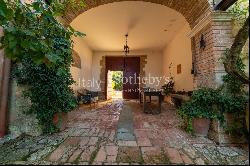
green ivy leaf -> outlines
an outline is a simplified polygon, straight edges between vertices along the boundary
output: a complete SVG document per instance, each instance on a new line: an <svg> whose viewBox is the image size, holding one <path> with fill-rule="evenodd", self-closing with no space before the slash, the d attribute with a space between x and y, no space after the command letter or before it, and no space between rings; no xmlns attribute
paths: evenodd
<svg viewBox="0 0 250 166"><path fill-rule="evenodd" d="M63 61L61 57L59 57L59 55L51 53L47 53L46 55L45 53L45 57L47 57L49 61L55 64L58 62L62 62Z"/></svg>
<svg viewBox="0 0 250 166"><path fill-rule="evenodd" d="M14 15L14 12L9 8L7 6L6 2L4 0L0 0L0 24L2 24L6 22L8 20L12 19Z"/></svg>
<svg viewBox="0 0 250 166"><path fill-rule="evenodd" d="M32 59L34 63L38 64L42 64L43 63L45 59L44 56L33 56Z"/></svg>
<svg viewBox="0 0 250 166"><path fill-rule="evenodd" d="M75 33L76 36L85 37L86 35L87 34L77 31Z"/></svg>
<svg viewBox="0 0 250 166"><path fill-rule="evenodd" d="M10 48L8 49L14 49L17 45L17 40L10 40L9 43L8 47Z"/></svg>

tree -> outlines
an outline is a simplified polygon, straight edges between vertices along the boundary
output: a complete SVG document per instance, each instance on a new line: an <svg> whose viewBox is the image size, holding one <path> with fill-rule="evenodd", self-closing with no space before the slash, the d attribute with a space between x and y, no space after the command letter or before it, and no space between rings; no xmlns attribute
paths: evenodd
<svg viewBox="0 0 250 166"><path fill-rule="evenodd" d="M248 9L249 11L249 6L244 9L240 8L239 3L246 3L246 1L244 0L240 0L242 1L236 2L239 4L236 4L234 9L232 11L236 13L236 17L247 16L243 24L243 25L236 36L234 41L231 47L226 53L225 59L223 63L224 63L224 66L227 73L234 76L244 83L245 84L249 84L249 77L243 72L237 69L237 61L241 54L242 50L245 45L246 42L249 37L249 16Z"/></svg>

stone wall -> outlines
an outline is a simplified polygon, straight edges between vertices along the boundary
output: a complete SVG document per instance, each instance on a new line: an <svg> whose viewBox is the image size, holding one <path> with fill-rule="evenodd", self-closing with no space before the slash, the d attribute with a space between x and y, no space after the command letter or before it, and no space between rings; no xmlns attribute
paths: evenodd
<svg viewBox="0 0 250 166"><path fill-rule="evenodd" d="M231 130L230 129L235 127L236 126L242 126L241 122L242 117L237 117L237 119L233 113L227 113L225 114L224 115L225 121L226 122L222 123L217 120L213 120L211 124L209 132L208 137L216 142L216 143L221 144L244 144L248 142L245 136L243 135L232 134L229 132L227 132L227 129Z"/></svg>
<svg viewBox="0 0 250 166"><path fill-rule="evenodd" d="M221 59L223 56L226 50L230 48L233 42L234 38L232 32L232 17L229 13L225 12L214 12L213 15L212 29L213 35L213 53L215 60L215 65L214 69L215 75L215 83L216 87L217 87L222 84L222 76L225 75L225 71L224 66Z"/></svg>
<svg viewBox="0 0 250 166"><path fill-rule="evenodd" d="M112 99L113 91L112 83L112 79L113 71L108 71L107 78L107 100L108 100Z"/></svg>
<svg viewBox="0 0 250 166"><path fill-rule="evenodd" d="M30 100L26 98L23 96L23 92L28 88L24 86L19 86L17 85L15 80L12 80L10 86L10 90L9 111L9 134L14 135L15 137L25 133L25 134L33 136L37 136L42 134L41 126L38 123L38 121L35 114L26 114L29 109L31 104Z"/></svg>
<svg viewBox="0 0 250 166"><path fill-rule="evenodd" d="M106 73L106 58L107 57L103 56L100 62L101 70L100 74L100 78L101 84L100 83L101 91L99 95L99 97L101 100L105 100L106 98L105 90L106 86L105 80L106 82L106 75L105 77Z"/></svg>

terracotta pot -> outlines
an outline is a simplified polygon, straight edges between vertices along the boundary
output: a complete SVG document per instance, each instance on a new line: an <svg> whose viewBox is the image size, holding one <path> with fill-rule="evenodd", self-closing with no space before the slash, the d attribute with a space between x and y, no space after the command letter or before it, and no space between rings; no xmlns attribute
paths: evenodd
<svg viewBox="0 0 250 166"><path fill-rule="evenodd" d="M202 137L206 137L208 134L209 129L211 121L209 119L203 118L194 118L192 122L193 127L193 131L196 136Z"/></svg>
<svg viewBox="0 0 250 166"><path fill-rule="evenodd" d="M237 120L235 120L235 114L230 112L225 113L223 114L224 116L224 118L226 126L230 128L231 127L235 125L236 122L237 124Z"/></svg>
<svg viewBox="0 0 250 166"><path fill-rule="evenodd" d="M65 130L68 118L67 113L61 112L63 113L58 113L54 114L53 119L53 124L61 131Z"/></svg>

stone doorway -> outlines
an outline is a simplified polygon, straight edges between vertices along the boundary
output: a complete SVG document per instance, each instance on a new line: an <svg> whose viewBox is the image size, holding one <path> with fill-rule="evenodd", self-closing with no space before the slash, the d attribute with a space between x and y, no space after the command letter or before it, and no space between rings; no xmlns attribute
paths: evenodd
<svg viewBox="0 0 250 166"><path fill-rule="evenodd" d="M113 99L123 99L123 71L108 71L107 76L107 98L108 100Z"/></svg>
<svg viewBox="0 0 250 166"><path fill-rule="evenodd" d="M106 70L105 74L106 78L105 81L106 96L107 99L110 99L112 95L112 82L110 82L110 79L112 75L112 71L122 71L123 73L123 90L122 88L123 94L123 98L126 99L138 99L139 97L139 87L140 81L139 83L140 69L140 57L106 57Z"/></svg>

